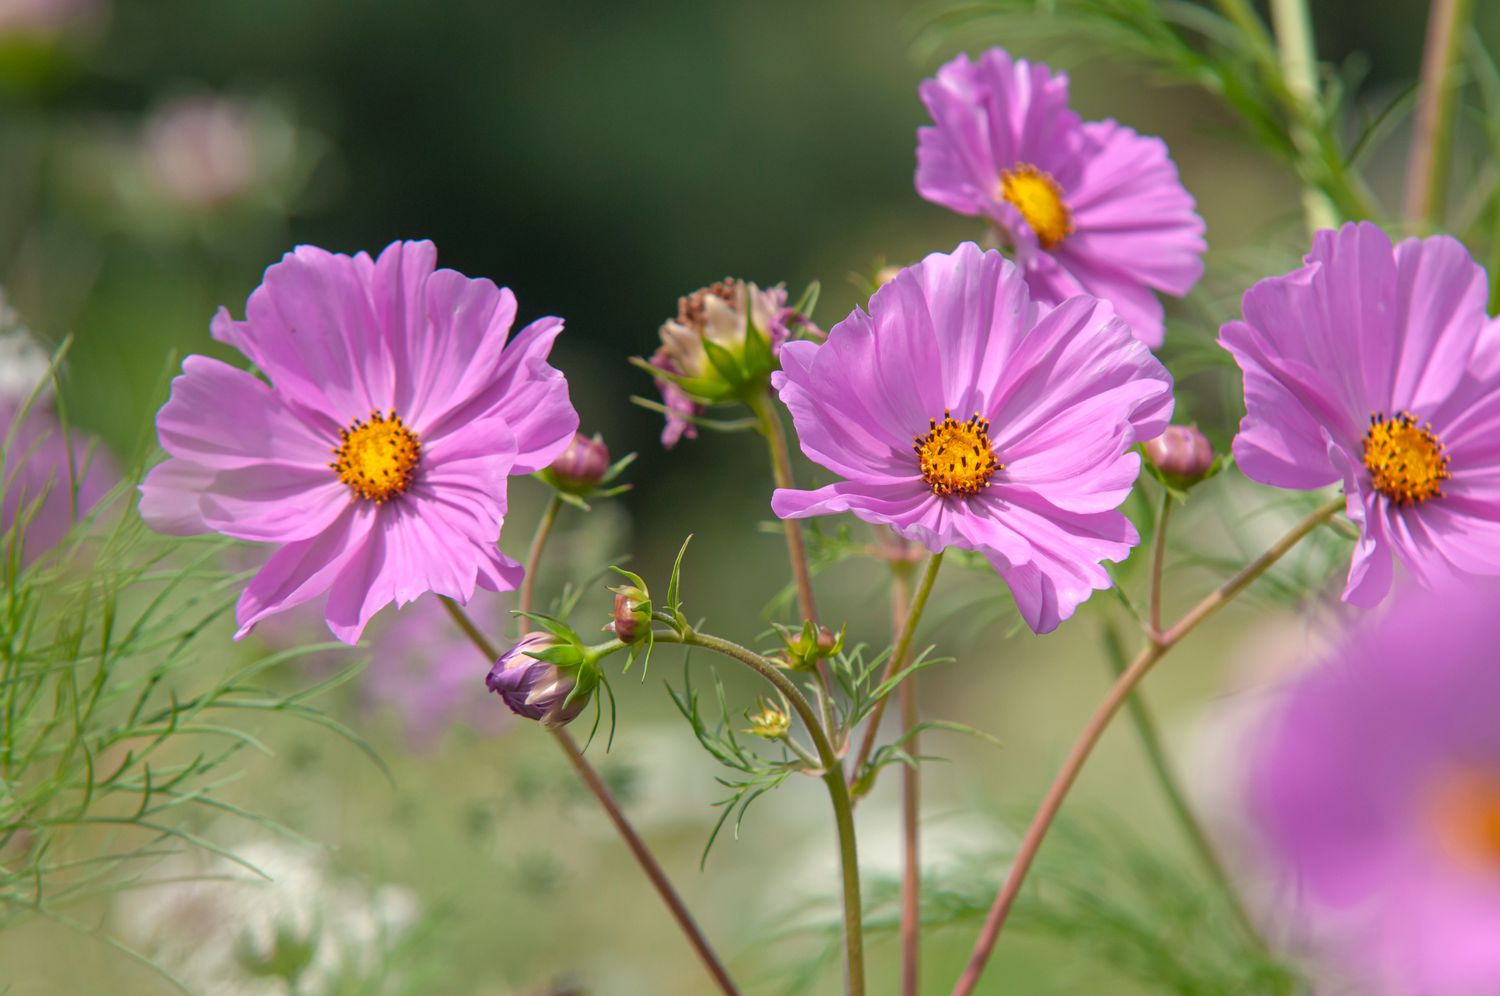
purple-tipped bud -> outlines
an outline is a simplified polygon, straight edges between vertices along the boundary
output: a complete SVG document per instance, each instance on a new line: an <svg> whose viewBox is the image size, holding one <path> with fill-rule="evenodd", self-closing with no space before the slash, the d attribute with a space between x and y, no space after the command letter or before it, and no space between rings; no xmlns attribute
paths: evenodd
<svg viewBox="0 0 1500 996"><path fill-rule="evenodd" d="M589 687L574 694L580 679L586 674L578 665L557 664L537 659L528 655L566 646L546 633L531 632L501 656L486 678L487 688L500 695L512 712L548 727L560 727L572 721L590 700L593 689Z"/></svg>
<svg viewBox="0 0 1500 996"><path fill-rule="evenodd" d="M1144 444L1146 458L1172 484L1181 487L1189 486L1203 480L1213 468L1215 457L1211 443L1195 426L1172 425L1156 438Z"/></svg>
<svg viewBox="0 0 1500 996"><path fill-rule="evenodd" d="M575 435L568 447L554 460L549 469L552 483L560 489L584 495L600 484L610 467L610 454L600 435L596 434L591 438L580 434Z"/></svg>

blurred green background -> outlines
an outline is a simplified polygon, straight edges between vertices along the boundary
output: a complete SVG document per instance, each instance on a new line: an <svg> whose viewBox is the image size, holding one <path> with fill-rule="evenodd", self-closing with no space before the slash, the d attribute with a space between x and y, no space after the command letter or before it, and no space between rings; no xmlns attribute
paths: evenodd
<svg viewBox="0 0 1500 996"><path fill-rule="evenodd" d="M570 511L542 586L548 595L628 552L634 569L659 582L688 532L687 606L717 631L753 642L785 577L781 540L755 525L768 517L769 470L755 436L708 437L662 452L658 417L628 402L651 385L624 360L648 352L678 296L728 274L793 289L822 281L818 321L829 326L865 297L860 276L979 235L973 222L921 201L912 190L918 82L955 51L999 42L1072 71L1075 109L1165 137L1209 227L1211 276L1193 300L1173 307L1166 358L1188 358L1234 310L1243 275L1282 269L1304 242L1295 180L1248 142L1216 102L1086 49L936 29L937 7L891 2L436 3L392 0L101 0L53 36L0 43L0 284L28 324L52 346L72 335L63 395L72 417L122 456L152 458L150 419L182 354L209 350L208 318L221 303L237 315L263 269L296 243L372 253L396 238L433 238L443 264L514 288L524 321L554 313L568 322L553 360L567 372L585 431L602 431L615 454L638 450L631 492L584 520ZM353 694L334 703L389 759L396 785L342 741L287 724L263 733L279 750L233 792L324 846L341 876L410 888L427 912L422 941L394 959L426 992L539 993L570 984L601 994L702 993L707 983L618 843L539 731L516 727L496 738L457 728L434 750L413 752L387 714L360 709ZM617 681L621 718L613 752L591 748L749 992L780 992L828 936L781 937L790 911L832 896L835 869L825 800L816 784L790 785L756 805L739 840L723 837L701 873L696 864L720 795L713 767L672 712L661 683L681 680L679 656L662 652L645 681ZM958 659L923 679L924 712L993 732L1006 746L933 736L925 808L932 862L1004 847L1109 677L1098 652L1099 606L1048 639L1011 635L1004 591L993 575L949 570L923 638ZM1374 109L1411 84L1426 4L1315 3L1319 51ZM40 921L0 936L0 992L166 992L162 979L90 939ZM1177 654L1149 689L1181 762L1194 770L1204 716L1257 653L1233 648L1252 613L1241 610ZM1141 992L1067 945L1021 934L1002 943L986 992ZM1073 808L1114 813L1170 850L1175 839L1126 728L1106 740ZM866 562L841 565L822 579L826 619L847 619L859 640L884 644L884 579ZM1243 517L1270 495L1224 479L1182 518L1187 535L1269 535L1275 523ZM866 869L873 879L898 867L894 776L860 810ZM1212 371L1190 377L1187 411L1224 442L1238 413L1233 380ZM929 941L924 975L933 992L947 988L974 933L963 924ZM515 481L505 546L520 553L544 498L539 484ZM1399 128L1368 169L1376 190L1393 200L1404 159ZM173 132L172 111L207 97L234 102L196 136ZM895 991L895 949L888 936L872 944L874 992ZM579 612L580 632L604 622L605 597L596 578ZM1260 619L1254 638L1300 645L1301 629ZM1187 570L1177 587L1184 605L1208 580ZM810 991L834 991L838 966L829 960ZM231 844L251 830L224 823L204 830ZM122 909L99 906L91 921L118 928ZM749 707L752 687L726 674L736 699Z"/></svg>

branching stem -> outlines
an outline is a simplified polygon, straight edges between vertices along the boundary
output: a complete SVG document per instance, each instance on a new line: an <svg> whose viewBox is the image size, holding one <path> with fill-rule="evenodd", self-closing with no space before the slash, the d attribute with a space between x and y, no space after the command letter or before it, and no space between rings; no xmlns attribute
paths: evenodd
<svg viewBox="0 0 1500 996"><path fill-rule="evenodd" d="M1153 666L1199 624L1236 597L1312 531L1345 506L1345 498L1338 497L1309 514L1263 554L1197 604L1166 632L1150 639L1115 683L1081 732L1028 828L1003 886L993 903L967 966L955 986L952 996L967 996L974 991L1030 867L1067 794L1110 721Z"/></svg>

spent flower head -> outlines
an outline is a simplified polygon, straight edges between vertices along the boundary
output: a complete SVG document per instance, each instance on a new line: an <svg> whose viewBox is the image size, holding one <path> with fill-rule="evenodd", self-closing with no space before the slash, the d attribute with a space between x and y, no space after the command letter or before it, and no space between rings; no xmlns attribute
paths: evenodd
<svg viewBox="0 0 1500 996"><path fill-rule="evenodd" d="M986 218L1013 252L1035 300L1054 305L1083 292L1107 300L1141 340L1156 348L1163 340L1163 309L1155 291L1180 296L1192 289L1203 272L1204 225L1161 139L1142 136L1115 121L1083 122L1068 106L1068 76L993 48L976 60L960 54L920 86L920 95L935 123L918 129L916 188L921 197L960 213Z"/></svg>
<svg viewBox="0 0 1500 996"><path fill-rule="evenodd" d="M1249 478L1272 486L1304 490L1343 483L1349 518L1361 529L1343 598L1363 607L1378 604L1392 586L1394 559L1429 587L1448 575L1500 575L1500 451L1493 443L1500 420L1500 334L1486 312L1489 281L1461 243L1444 235L1394 244L1377 225L1361 223L1318 232L1302 268L1260 281L1244 293L1242 319L1224 324L1219 341L1243 369L1246 414L1232 446L1236 464Z"/></svg>
<svg viewBox="0 0 1500 996"><path fill-rule="evenodd" d="M141 515L158 531L181 535L212 532L280 547L245 590L238 604L239 637L264 617L326 594L325 618L336 637L353 644L378 609L432 592L466 602L477 587L503 592L519 584L522 568L496 548L505 514L508 475L532 473L548 465L571 442L578 423L562 374L547 363L548 353L563 324L557 317L537 320L506 341L517 310L513 293L490 282L436 267L436 250L430 242L404 242L389 246L379 257L338 255L303 245L269 268L247 303L247 320L237 322L222 308L211 325L214 337L241 350L270 381L203 355L188 357L157 420L160 443L170 457L151 471L141 488Z"/></svg>
<svg viewBox="0 0 1500 996"><path fill-rule="evenodd" d="M879 289L868 304L832 328L825 343L788 342L774 384L792 414L802 451L841 479L814 491L778 490L771 503L777 516L793 518L848 512L939 551L949 547L981 551L1010 587L1024 620L1036 632L1051 631L1094 591L1112 583L1101 561L1123 559L1140 538L1118 507L1129 493L1141 464L1133 446L1162 432L1172 412L1171 377L1105 302L1081 295L1054 307L1032 301L1023 275L998 253L966 243L950 254L933 254Z"/></svg>
<svg viewBox="0 0 1500 996"><path fill-rule="evenodd" d="M649 361L639 362L654 375L662 394L667 421L661 443L670 449L683 437L696 438L695 420L710 405L746 400L765 392L772 372L778 367L777 354L796 328L811 324L799 310L789 305L783 284L762 290L756 284L733 278L727 278L680 299L677 315L660 326L661 344Z"/></svg>

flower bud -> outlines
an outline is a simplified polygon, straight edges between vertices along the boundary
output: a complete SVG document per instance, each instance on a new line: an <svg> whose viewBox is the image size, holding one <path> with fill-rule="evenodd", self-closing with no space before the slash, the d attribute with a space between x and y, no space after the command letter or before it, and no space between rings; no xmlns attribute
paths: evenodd
<svg viewBox="0 0 1500 996"><path fill-rule="evenodd" d="M557 489L579 494L586 494L599 485L603 480L610 467L610 454L600 435L596 433L592 438L577 433L563 452L549 466L549 480Z"/></svg>
<svg viewBox="0 0 1500 996"><path fill-rule="evenodd" d="M1169 484L1181 488L1188 487L1206 478L1214 468L1215 458L1212 446L1207 437L1194 426L1171 425L1159 436L1145 443L1144 450L1146 458Z"/></svg>
<svg viewBox="0 0 1500 996"><path fill-rule="evenodd" d="M588 703L598 682L598 674L585 663L577 647L561 641L546 633L532 631L501 656L486 678L488 688L499 695L515 714L537 721L548 727L560 727L572 721Z"/></svg>
<svg viewBox="0 0 1500 996"><path fill-rule="evenodd" d="M622 587L615 590L611 623L605 628L626 644L634 644L645 634L645 628L650 624L650 608L643 608L643 603L649 604L643 593L636 589Z"/></svg>
<svg viewBox="0 0 1500 996"><path fill-rule="evenodd" d="M817 661L837 654L842 647L844 636L843 632L835 634L826 627L805 621L801 632L778 626L785 648L784 653L775 658L780 666L793 670L811 670L817 667Z"/></svg>
<svg viewBox="0 0 1500 996"><path fill-rule="evenodd" d="M751 724L744 732L771 740L777 740L785 736L790 728L790 716L786 709L762 697L759 710L746 713L746 718Z"/></svg>

